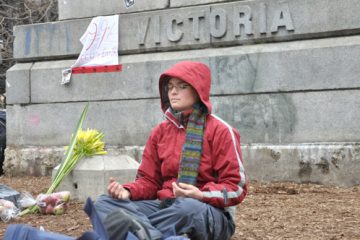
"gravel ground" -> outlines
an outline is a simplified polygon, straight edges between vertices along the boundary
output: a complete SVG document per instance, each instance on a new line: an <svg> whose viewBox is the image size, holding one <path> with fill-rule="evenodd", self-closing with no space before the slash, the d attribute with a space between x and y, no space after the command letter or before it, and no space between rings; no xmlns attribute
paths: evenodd
<svg viewBox="0 0 360 240"><path fill-rule="evenodd" d="M251 182L249 186L249 193L244 202L237 207L236 231L232 240L249 239L322 239L326 240L349 239L360 239L360 186L348 188L328 187L312 184L276 183L266 184ZM88 218L82 209L83 203L72 199L67 213L61 216L33 214L24 216L6 223L0 221L0 239L2 239L7 225L14 223L25 223L37 227L42 226L47 230L74 236L79 236L85 231L92 228ZM25 191L29 192L35 196L44 191L50 185L51 177L22 177L18 178L0 177L0 184L4 184L13 188L20 192Z"/></svg>

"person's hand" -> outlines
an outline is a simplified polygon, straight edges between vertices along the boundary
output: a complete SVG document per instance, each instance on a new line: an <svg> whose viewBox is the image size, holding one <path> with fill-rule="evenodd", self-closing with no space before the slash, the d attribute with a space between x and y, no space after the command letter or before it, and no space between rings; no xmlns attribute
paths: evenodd
<svg viewBox="0 0 360 240"><path fill-rule="evenodd" d="M107 188L108 192L108 193L112 198L119 199L129 199L130 197L130 192L112 178L110 178L109 184Z"/></svg>
<svg viewBox="0 0 360 240"><path fill-rule="evenodd" d="M172 183L173 191L175 197L188 197L200 200L202 200L204 196L203 195L203 194L197 187L190 184L180 183L178 184L175 182Z"/></svg>

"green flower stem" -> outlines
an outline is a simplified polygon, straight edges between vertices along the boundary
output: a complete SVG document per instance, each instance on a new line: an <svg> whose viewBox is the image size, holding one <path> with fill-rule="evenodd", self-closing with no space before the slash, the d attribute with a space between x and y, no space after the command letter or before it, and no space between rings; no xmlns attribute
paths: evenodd
<svg viewBox="0 0 360 240"><path fill-rule="evenodd" d="M28 208L24 210L19 213L19 216L23 216L29 213L35 213L39 211L39 207L36 205L32 205L34 206L28 207Z"/></svg>
<svg viewBox="0 0 360 240"><path fill-rule="evenodd" d="M78 161L84 157L84 154L74 154L72 158L70 158L68 162L64 167L59 173L54 180L52 184L46 193L49 194L53 193L59 186L61 183L64 177L68 175L73 169L76 165Z"/></svg>
<svg viewBox="0 0 360 240"><path fill-rule="evenodd" d="M95 155L102 155L107 153L104 149L105 144L102 140L105 134L99 132L94 129L88 129L84 132L81 128L88 109L88 103L83 111L76 128L75 132L72 136L70 143L66 150L65 157L61 163L59 168L57 171L53 181L46 194L50 194L54 192L59 186L63 180L75 167L78 162L82 159L86 157L91 157ZM36 204L35 205L21 212L20 217L28 213L33 213L40 210Z"/></svg>

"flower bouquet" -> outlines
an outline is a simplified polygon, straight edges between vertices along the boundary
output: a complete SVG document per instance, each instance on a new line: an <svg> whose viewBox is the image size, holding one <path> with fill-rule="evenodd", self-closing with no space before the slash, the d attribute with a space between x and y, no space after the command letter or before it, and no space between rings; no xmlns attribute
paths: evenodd
<svg viewBox="0 0 360 240"><path fill-rule="evenodd" d="M77 124L75 132L72 136L70 143L66 148L65 156L61 163L59 168L56 173L51 185L42 200L45 200L47 196L50 203L46 206L50 206L54 208L58 205L54 204L50 204L52 200L50 199L60 195L53 192L58 188L62 181L75 167L78 162L82 159L86 157L91 157L95 155L103 155L107 153L104 149L105 145L103 141L104 134L97 131L98 130L92 129L82 130L82 125L88 110L88 103L85 107ZM30 213L34 213L40 211L46 213L46 209L44 209L44 201L37 201L37 203L40 203L27 208L20 213L20 216ZM65 211L67 206L64 206L64 209L59 210L55 211L62 214ZM69 200L70 196L63 202L67 202ZM54 210L51 211L55 214ZM48 212L50 213L51 208Z"/></svg>

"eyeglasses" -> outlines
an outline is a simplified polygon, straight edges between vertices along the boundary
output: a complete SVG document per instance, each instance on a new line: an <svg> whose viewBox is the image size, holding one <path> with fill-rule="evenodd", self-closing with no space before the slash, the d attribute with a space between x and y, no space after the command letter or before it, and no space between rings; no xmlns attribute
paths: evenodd
<svg viewBox="0 0 360 240"><path fill-rule="evenodd" d="M187 89L190 88L190 85L185 83L177 85L170 84L167 84L166 89L168 91L173 91L171 90L176 89L176 91L182 91Z"/></svg>

